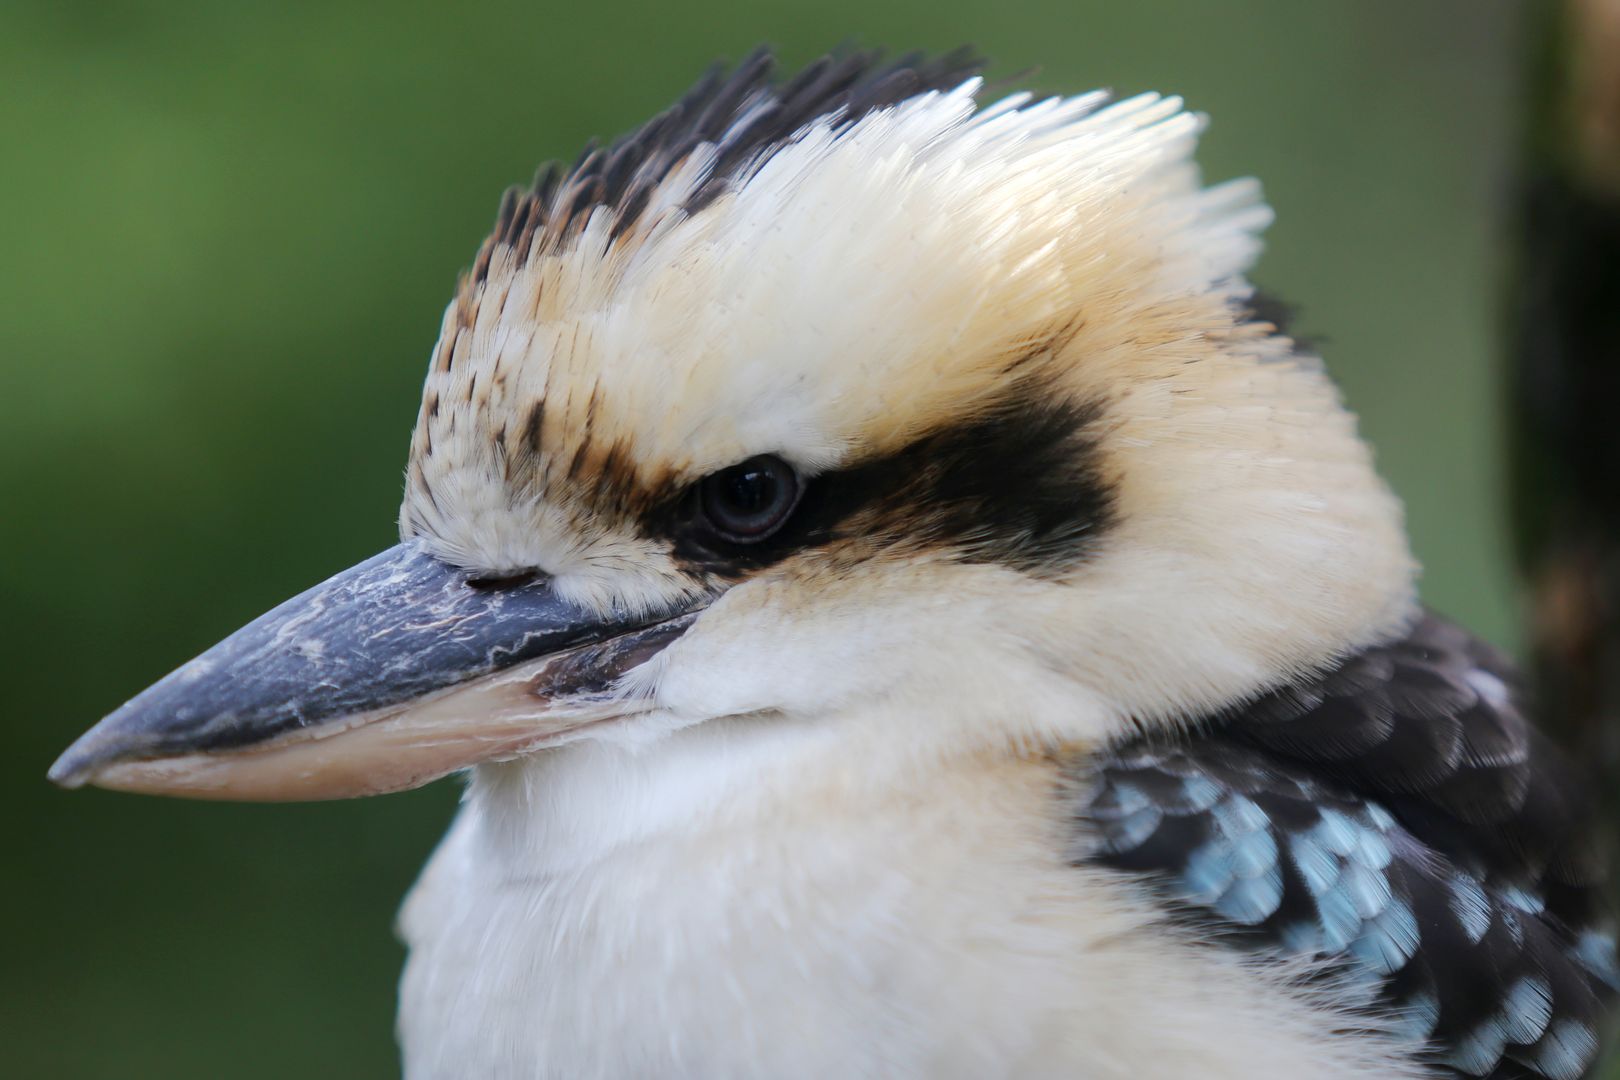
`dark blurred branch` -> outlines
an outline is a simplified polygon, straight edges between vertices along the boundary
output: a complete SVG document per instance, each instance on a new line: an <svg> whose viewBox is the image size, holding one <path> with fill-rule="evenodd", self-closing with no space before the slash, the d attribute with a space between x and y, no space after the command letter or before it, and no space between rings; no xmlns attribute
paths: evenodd
<svg viewBox="0 0 1620 1080"><path fill-rule="evenodd" d="M1519 260L1512 284L1515 316L1512 365L1514 509L1519 555L1534 592L1533 646L1546 723L1562 741L1600 770L1610 807L1620 808L1620 480L1620 0L1561 0L1539 6L1537 70L1532 74L1518 240Z"/></svg>

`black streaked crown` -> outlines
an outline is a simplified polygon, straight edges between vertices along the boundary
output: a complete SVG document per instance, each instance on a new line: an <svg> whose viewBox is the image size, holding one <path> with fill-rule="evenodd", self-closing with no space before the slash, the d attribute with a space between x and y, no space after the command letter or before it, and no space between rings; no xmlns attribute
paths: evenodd
<svg viewBox="0 0 1620 1080"><path fill-rule="evenodd" d="M955 88L982 70L983 59L966 47L935 58L917 52L886 62L879 51L850 51L823 56L783 83L776 80L776 60L769 50L761 47L730 71L717 64L670 108L606 147L592 145L566 170L554 162L541 167L531 188L509 188L502 200L495 228L479 253L473 269L474 281L485 279L495 249L513 247L521 264L527 258L536 234L566 235L582 226L596 208L614 212L616 234L634 225L654 190L700 145L716 147L715 162L684 204L687 210L699 210L820 117L835 117L838 128L846 128L868 114L925 92Z"/></svg>

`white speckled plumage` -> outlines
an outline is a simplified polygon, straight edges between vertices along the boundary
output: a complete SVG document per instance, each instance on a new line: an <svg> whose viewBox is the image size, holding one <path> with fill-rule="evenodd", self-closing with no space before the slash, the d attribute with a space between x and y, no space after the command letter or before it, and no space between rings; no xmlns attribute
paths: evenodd
<svg viewBox="0 0 1620 1080"><path fill-rule="evenodd" d="M473 1076L1418 1076L1409 1043L1348 1012L1368 991L1333 981L1303 991L1300 962L1261 962L1196 942L1119 877L1071 865L1051 747L1096 746L1139 725L1176 724L1393 633L1411 613L1410 565L1395 504L1318 365L1239 311L1268 212L1250 181L1201 189L1190 156L1201 121L1172 98L1008 100L975 112L976 81L875 111L845 128L821 117L693 215L669 192L620 240L605 210L569 238L522 253L498 249L448 314L416 439L403 527L448 559L484 572L539 566L577 600L658 607L691 586L666 550L593 510L561 467L516 473L489 433L519 431L533 402L544 400L544 458L561 464L588 442L619 445L637 478L674 488L755 453L776 453L807 472L837 469L891 451L997 393L1025 352L1057 395L1107 402L1099 448L1117 500L1117 522L1085 559L1046 578L927 552L802 553L728 588L686 635L629 679L651 710L545 754L477 769L457 824L407 902L400 1035L412 1080ZM667 185L696 184L704 151Z"/></svg>

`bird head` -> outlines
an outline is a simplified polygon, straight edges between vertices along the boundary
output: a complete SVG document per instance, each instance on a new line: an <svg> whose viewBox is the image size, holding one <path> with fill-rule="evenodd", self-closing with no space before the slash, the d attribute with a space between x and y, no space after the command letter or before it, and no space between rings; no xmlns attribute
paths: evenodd
<svg viewBox="0 0 1620 1080"><path fill-rule="evenodd" d="M910 755L1105 739L1210 712L1385 635L1410 611L1412 570L1397 508L1319 363L1255 314L1246 275L1271 214L1250 180L1203 187L1191 157L1203 120L1170 97L1008 97L983 105L975 61L962 55L884 64L865 54L828 59L781 83L763 54L707 79L639 131L511 194L445 316L412 440L398 546L288 601L134 698L76 743L52 770L58 782L223 798L319 798L400 789L476 764L535 755L581 739L649 745L694 725L827 725Z"/></svg>

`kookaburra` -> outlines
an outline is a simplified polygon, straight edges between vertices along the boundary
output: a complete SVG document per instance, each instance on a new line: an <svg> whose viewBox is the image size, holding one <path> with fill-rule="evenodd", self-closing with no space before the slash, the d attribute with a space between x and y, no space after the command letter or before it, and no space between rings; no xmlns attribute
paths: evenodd
<svg viewBox="0 0 1620 1080"><path fill-rule="evenodd" d="M625 1077L1578 1078L1592 1069L1617 968L1597 892L1604 873L1578 772L1529 724L1517 680L1498 654L1418 604L1401 511L1318 359L1259 315L1246 275L1272 214L1250 180L1203 187L1191 156L1203 121L1171 96L1004 97L983 105L976 60L837 56L779 81L764 53L707 79L635 133L511 193L443 320L410 450L398 545L279 606L125 704L68 750L51 773L62 784L228 799L330 798L398 790L467 770L461 813L404 905L399 1036L411 1080Z"/></svg>

